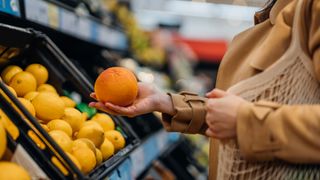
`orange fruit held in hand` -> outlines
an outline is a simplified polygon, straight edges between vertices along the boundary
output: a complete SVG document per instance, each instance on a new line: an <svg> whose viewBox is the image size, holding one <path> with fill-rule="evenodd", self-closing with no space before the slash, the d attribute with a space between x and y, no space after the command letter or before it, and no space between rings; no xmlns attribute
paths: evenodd
<svg viewBox="0 0 320 180"><path fill-rule="evenodd" d="M129 70L125 68L119 67L113 67L107 69L100 74L96 80L94 87L97 99L102 102L108 102L121 106L127 106L132 104L137 96L138 92L138 85L137 80L134 74Z"/></svg>

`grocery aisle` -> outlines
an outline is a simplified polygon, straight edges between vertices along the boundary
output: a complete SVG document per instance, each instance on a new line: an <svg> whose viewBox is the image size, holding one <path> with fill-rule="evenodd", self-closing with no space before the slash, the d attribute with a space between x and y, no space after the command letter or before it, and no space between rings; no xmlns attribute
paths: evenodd
<svg viewBox="0 0 320 180"><path fill-rule="evenodd" d="M115 116L98 110L87 105L94 99L89 95L96 90L94 86L96 79L105 69L116 66L120 66L132 71L139 82L155 84L159 90L165 92L192 91L201 95L213 88L218 66L225 52L231 36L251 24L244 16L241 20L242 24L238 27L220 37L207 37L195 38L190 32L201 34L201 30L189 25L193 18L205 19L209 17L190 17L185 19L172 16L165 18L166 11L160 12L152 2L142 1L112 0L91 1L87 0L5 0L0 3L0 68L1 74L0 93L0 169L8 169L0 173L0 178L65 179L206 179L208 175L208 161L209 147L208 138L200 135L187 135L166 132L161 123L161 114L155 112L135 117ZM114 82L115 98L121 90L120 86ZM198 19L199 25L205 27L206 22ZM157 3L162 7L165 0ZM128 85L127 78L122 84ZM183 8L185 2L180 2ZM171 7L175 6L172 0Z"/></svg>

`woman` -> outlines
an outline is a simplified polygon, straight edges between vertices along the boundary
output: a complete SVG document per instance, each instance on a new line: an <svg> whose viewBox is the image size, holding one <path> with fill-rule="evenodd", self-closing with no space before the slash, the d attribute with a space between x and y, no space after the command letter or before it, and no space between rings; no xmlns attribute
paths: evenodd
<svg viewBox="0 0 320 180"><path fill-rule="evenodd" d="M139 97L131 107L121 107L108 103L94 102L89 105L110 113L130 116L134 116L154 111L159 111L163 113L163 124L168 131L176 131L186 133L201 133L220 140L218 163L218 172L215 165L216 165L218 151L213 140L211 140L210 161L210 179L240 179L320 179L320 169L318 165L310 165L320 163L320 71L320 0L279 0L270 2L266 8L255 15L255 26L241 33L235 37L220 66L217 81L217 88L207 94L207 98L203 98L191 93L171 94L162 94L149 85L139 83Z"/></svg>

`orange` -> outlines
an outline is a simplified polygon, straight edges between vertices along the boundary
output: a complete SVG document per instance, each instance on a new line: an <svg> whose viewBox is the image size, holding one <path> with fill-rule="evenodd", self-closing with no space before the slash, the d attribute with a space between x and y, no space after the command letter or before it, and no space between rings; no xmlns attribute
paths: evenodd
<svg viewBox="0 0 320 180"><path fill-rule="evenodd" d="M36 90L37 84L35 77L30 73L28 72L19 72L13 76L10 81L9 86L11 86L16 92L19 97L22 97L29 92L34 91Z"/></svg>
<svg viewBox="0 0 320 180"><path fill-rule="evenodd" d="M65 107L63 102L60 98L60 97L53 93L47 92L41 92L31 101L36 111L36 117L40 119L46 123L53 119L60 119L64 115L64 111Z"/></svg>
<svg viewBox="0 0 320 180"><path fill-rule="evenodd" d="M114 154L115 148L114 150L114 146L106 137L103 143L100 148L102 155L102 157L104 161L106 160Z"/></svg>
<svg viewBox="0 0 320 180"><path fill-rule="evenodd" d="M19 66L11 65L7 67L2 71L1 76L1 77L6 84L8 84L13 76L18 73L23 71Z"/></svg>
<svg viewBox="0 0 320 180"><path fill-rule="evenodd" d="M11 162L6 162L2 161L1 163L0 161L0 170L1 168L0 175L0 179L3 180L31 180L31 178L29 174L24 168L20 166L15 163Z"/></svg>
<svg viewBox="0 0 320 180"><path fill-rule="evenodd" d="M36 112L35 113L35 109L34 107L30 101L24 98L18 98L18 99L22 105L27 109L25 110L28 110L31 115L34 116L35 116Z"/></svg>
<svg viewBox="0 0 320 180"><path fill-rule="evenodd" d="M46 82L48 79L48 71L43 65L39 64L32 64L28 66L27 67L25 70L26 72L30 72L36 79L38 86L42 84L46 83Z"/></svg>
<svg viewBox="0 0 320 180"><path fill-rule="evenodd" d="M115 124L110 116L106 114L102 113L98 113L94 116L93 116L91 120L96 122L99 123L104 130L105 131L114 130L115 128Z"/></svg>
<svg viewBox="0 0 320 180"><path fill-rule="evenodd" d="M116 151L122 149L125 145L125 140L121 133L115 130L110 130L112 131L106 131L105 133L105 137L113 144Z"/></svg>
<svg viewBox="0 0 320 180"><path fill-rule="evenodd" d="M134 74L130 71L125 68L119 67L113 67L107 69L100 74L96 80L94 87L95 92L98 100L104 102L108 102L121 106L127 106L132 104L137 96L138 92L138 87L137 80Z"/></svg>
<svg viewBox="0 0 320 180"><path fill-rule="evenodd" d="M57 94L57 91L56 90L52 85L48 84L42 84L38 86L37 91L40 92L46 91L47 92L51 92Z"/></svg>

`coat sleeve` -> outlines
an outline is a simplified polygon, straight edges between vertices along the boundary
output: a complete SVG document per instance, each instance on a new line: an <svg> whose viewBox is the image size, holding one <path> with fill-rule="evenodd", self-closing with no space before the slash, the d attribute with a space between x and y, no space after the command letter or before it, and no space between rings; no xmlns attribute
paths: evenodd
<svg viewBox="0 0 320 180"><path fill-rule="evenodd" d="M174 116L171 116L167 114L162 114L162 122L164 126L167 131L172 131L186 133L194 134L199 133L203 134L207 128L205 121L206 112L206 108L205 106L207 99L188 92L182 92L179 94L169 94L171 98L175 112L176 112Z"/></svg>
<svg viewBox="0 0 320 180"><path fill-rule="evenodd" d="M265 160L280 159L295 163L320 163L320 140L320 104L316 105L281 105L274 103L261 101L256 103L248 103L242 104L238 111L237 134L238 143L242 154L247 160L256 160L261 161ZM320 0L314 0L311 7L312 11L308 20L307 25L309 28L309 36L308 43L309 51L312 57L313 62L318 80L320 81Z"/></svg>

